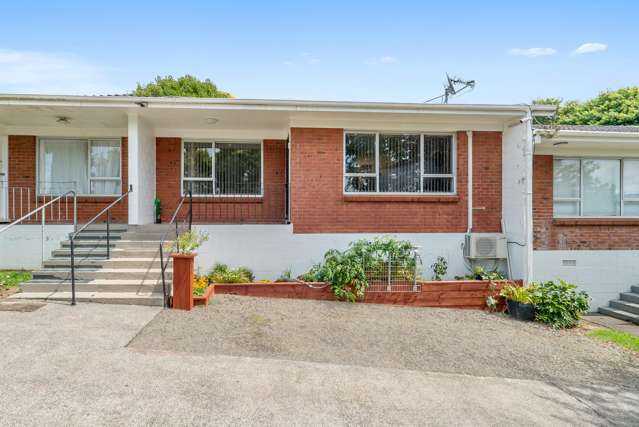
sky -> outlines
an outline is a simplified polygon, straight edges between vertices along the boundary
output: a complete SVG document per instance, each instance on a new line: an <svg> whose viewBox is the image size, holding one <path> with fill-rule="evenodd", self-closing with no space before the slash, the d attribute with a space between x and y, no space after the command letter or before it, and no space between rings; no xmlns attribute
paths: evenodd
<svg viewBox="0 0 639 427"><path fill-rule="evenodd" d="M150 82L156 75L191 75L212 80L220 88L239 98L408 102L421 102L442 94L446 74L476 81L476 87L451 99L451 103L527 103L538 97L557 97L567 100L586 100L604 90L639 85L639 1L544 1L524 2L502 1L314 1L162 1L146 2L120 1L21 1L5 2L0 18L0 93L83 94L118 94L132 91L137 83Z"/></svg>

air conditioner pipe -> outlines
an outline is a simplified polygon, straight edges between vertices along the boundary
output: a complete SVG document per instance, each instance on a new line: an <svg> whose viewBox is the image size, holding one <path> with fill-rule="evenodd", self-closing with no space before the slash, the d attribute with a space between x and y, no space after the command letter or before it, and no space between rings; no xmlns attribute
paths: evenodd
<svg viewBox="0 0 639 427"><path fill-rule="evenodd" d="M467 163L467 176L468 174L467 180L468 184L467 195L467 230L466 234L470 234L472 230L473 224L473 131L466 131L467 137Z"/></svg>

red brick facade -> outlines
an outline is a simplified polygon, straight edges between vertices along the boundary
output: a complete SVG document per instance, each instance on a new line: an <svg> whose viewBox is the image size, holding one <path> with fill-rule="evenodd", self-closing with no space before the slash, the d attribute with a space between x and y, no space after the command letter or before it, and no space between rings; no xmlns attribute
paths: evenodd
<svg viewBox="0 0 639 427"><path fill-rule="evenodd" d="M20 211L20 203L22 203L22 212L26 213L37 206L35 198L37 177L36 165L37 149L37 138L33 136L23 136L9 135L8 140L8 173L9 177L8 184L10 189L9 204L9 213L16 212ZM116 197L78 197L77 206L78 222L86 221L92 218L101 210L113 201ZM126 191L128 184L127 137L122 139L121 153L122 159L122 192ZM125 200L112 209L112 221L118 223L126 223L128 219L128 208L127 201ZM15 201L11 194L12 188L22 188L22 202L17 197ZM45 199L38 197L38 205L42 204ZM54 211L53 217L56 221L59 217ZM27 192L29 188L30 200L25 196ZM65 209L64 204L60 209Z"/></svg>
<svg viewBox="0 0 639 427"><path fill-rule="evenodd" d="M286 180L285 176L286 164L286 140L263 140L263 155L264 161L263 168L264 182L263 197L259 198L243 197L232 198L194 197L193 218L194 222L209 223L283 223L285 218ZM169 221L175 210L181 196L181 138L156 138L156 192L161 202L163 223ZM183 208L180 216L186 215L187 209Z"/></svg>
<svg viewBox="0 0 639 427"><path fill-rule="evenodd" d="M296 233L378 232L437 232L464 233L467 228L467 132L457 132L457 196L397 196L343 195L343 129L293 128L291 132L291 219ZM474 231L499 231L501 214L501 148L502 140L500 132L473 132L474 172Z"/></svg>
<svg viewBox="0 0 639 427"><path fill-rule="evenodd" d="M567 219L553 219L553 155L535 155L533 162L533 218L534 250L639 250L639 221L632 219L603 219L589 218Z"/></svg>

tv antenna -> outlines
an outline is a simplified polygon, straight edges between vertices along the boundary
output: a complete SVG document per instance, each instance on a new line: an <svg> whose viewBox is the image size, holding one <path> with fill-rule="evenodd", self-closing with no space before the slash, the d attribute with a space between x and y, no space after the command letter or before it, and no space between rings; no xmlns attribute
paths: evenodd
<svg viewBox="0 0 639 427"><path fill-rule="evenodd" d="M466 80L456 77L451 77L446 73L446 78L447 82L444 86L444 94L430 99L423 102L428 103L437 99L441 99L442 103L447 104L451 96L458 95L463 91L467 89L473 89L476 84L475 80Z"/></svg>

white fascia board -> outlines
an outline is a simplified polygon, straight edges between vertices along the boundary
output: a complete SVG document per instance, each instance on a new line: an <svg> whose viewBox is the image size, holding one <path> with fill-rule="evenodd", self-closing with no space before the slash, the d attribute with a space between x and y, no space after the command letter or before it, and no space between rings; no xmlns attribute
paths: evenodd
<svg viewBox="0 0 639 427"><path fill-rule="evenodd" d="M236 140L245 139L249 140L276 139L285 139L288 135L288 128L276 129L200 129L188 128L184 129L174 128L155 128L155 136L160 137L187 138L198 139L223 139Z"/></svg>
<svg viewBox="0 0 639 427"><path fill-rule="evenodd" d="M470 129L476 131L502 131L504 125L499 122L493 120L489 121L468 121L464 120L455 122L435 122L431 121L427 123L407 122L402 122L387 120L382 118L366 120L356 119L296 119L290 121L290 128L337 128L353 130L381 131L422 132L448 132L465 131Z"/></svg>
<svg viewBox="0 0 639 427"><path fill-rule="evenodd" d="M27 95L0 95L0 105L45 106L123 108L164 108L224 110L239 110L244 109L253 110L303 112L359 112L366 113L375 112L386 113L441 114L464 115L473 114L505 116L519 116L528 112L531 107L527 105L435 104L401 103L366 102L316 101L277 100L261 100L226 98L131 97L85 96Z"/></svg>
<svg viewBox="0 0 639 427"><path fill-rule="evenodd" d="M595 143L604 145L614 143L624 143L639 144L639 133L633 132L616 132L594 131L564 130L551 130L542 129L534 131L538 141L538 145L551 145L559 142L576 143Z"/></svg>
<svg viewBox="0 0 639 427"><path fill-rule="evenodd" d="M108 127L92 128L55 127L39 126L8 126L5 128L6 134L13 135L31 135L53 137L114 137L118 138L126 136L128 132L128 128L112 128Z"/></svg>

